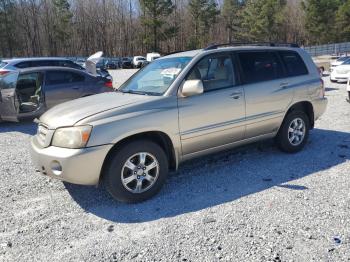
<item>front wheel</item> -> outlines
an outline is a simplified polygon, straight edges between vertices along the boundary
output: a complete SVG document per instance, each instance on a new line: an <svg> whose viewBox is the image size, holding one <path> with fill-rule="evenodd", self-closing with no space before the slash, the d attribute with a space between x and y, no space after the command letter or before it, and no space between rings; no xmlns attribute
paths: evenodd
<svg viewBox="0 0 350 262"><path fill-rule="evenodd" d="M109 162L104 175L104 181L107 190L113 198L119 201L132 203L139 202L146 200L157 194L165 182L168 174L168 160L164 151L158 144L145 140L136 140L125 145L114 153Z"/></svg>
<svg viewBox="0 0 350 262"><path fill-rule="evenodd" d="M289 153L294 153L298 152L303 149L303 148L307 142L309 134L310 126L310 121L307 115L302 111L293 111L288 114L284 120L276 137L276 142L278 147L283 151Z"/></svg>

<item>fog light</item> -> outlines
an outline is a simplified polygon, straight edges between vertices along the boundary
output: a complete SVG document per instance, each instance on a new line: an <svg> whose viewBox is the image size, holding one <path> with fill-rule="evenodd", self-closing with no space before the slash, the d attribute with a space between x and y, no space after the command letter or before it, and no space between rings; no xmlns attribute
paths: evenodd
<svg viewBox="0 0 350 262"><path fill-rule="evenodd" d="M51 165L51 169L54 175L58 176L62 174L62 167L58 161L52 161Z"/></svg>

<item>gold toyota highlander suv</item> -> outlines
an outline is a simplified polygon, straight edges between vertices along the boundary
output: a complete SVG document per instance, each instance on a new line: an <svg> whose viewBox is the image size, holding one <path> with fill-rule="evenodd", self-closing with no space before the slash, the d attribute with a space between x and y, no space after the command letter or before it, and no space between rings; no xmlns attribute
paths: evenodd
<svg viewBox="0 0 350 262"><path fill-rule="evenodd" d="M293 44L253 44L249 45L232 44L210 46L205 49L176 53L157 59L136 73L115 92L96 95L67 102L57 106L46 112L38 121L38 132L31 140L31 155L37 171L44 175L72 183L87 185L96 185L103 182L110 194L117 200L127 202L138 202L149 198L157 193L165 182L169 170L176 170L182 161L264 139L275 138L276 143L283 152L294 153L300 151L305 145L314 123L325 111L327 103L323 82L317 68L310 57L304 50Z"/></svg>

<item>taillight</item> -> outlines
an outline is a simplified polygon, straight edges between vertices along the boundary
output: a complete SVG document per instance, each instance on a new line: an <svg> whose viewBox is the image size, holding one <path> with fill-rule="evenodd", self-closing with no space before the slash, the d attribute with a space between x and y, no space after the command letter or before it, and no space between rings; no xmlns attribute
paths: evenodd
<svg viewBox="0 0 350 262"><path fill-rule="evenodd" d="M11 72L6 70L1 70L0 72L0 76L3 76Z"/></svg>
<svg viewBox="0 0 350 262"><path fill-rule="evenodd" d="M113 88L113 83L110 79L108 82L107 80L104 84L104 86L109 88Z"/></svg>

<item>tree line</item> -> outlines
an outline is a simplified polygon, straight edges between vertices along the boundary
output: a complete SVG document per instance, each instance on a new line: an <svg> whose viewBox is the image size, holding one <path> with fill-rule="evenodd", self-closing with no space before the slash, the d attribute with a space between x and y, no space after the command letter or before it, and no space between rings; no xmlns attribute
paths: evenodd
<svg viewBox="0 0 350 262"><path fill-rule="evenodd" d="M211 43L242 42L293 42L302 45L323 44L333 42L339 42L350 41L350 0L0 0L0 57L33 56L87 56L99 50L103 50L106 56L128 56L144 54L151 51L164 53L205 47Z"/></svg>

